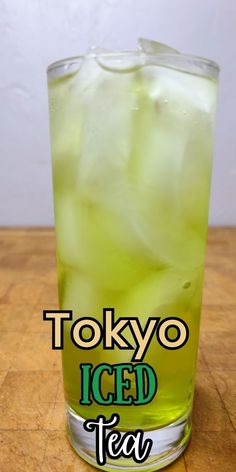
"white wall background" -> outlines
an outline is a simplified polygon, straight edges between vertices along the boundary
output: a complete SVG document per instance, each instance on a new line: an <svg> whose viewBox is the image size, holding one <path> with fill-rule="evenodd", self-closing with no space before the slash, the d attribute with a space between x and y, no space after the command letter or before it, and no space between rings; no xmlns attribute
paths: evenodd
<svg viewBox="0 0 236 472"><path fill-rule="evenodd" d="M136 37L142 36L168 43L185 52L209 57L217 61L222 67L216 134L215 159L210 217L210 222L214 224L236 224L236 25L236 0L0 0L0 201L0 225L47 225L53 223L49 137L48 128L47 89L45 69L48 64L58 59L84 52L89 46L94 45L127 49L136 47Z"/></svg>

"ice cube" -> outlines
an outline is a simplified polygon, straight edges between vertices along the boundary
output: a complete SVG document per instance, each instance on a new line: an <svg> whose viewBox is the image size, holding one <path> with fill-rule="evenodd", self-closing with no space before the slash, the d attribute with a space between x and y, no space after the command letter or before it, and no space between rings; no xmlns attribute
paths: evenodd
<svg viewBox="0 0 236 472"><path fill-rule="evenodd" d="M126 74L132 72L138 71L145 63L144 57L135 51L133 52L128 52L112 54L98 55L97 60L98 64L104 69L116 73L124 73Z"/></svg>
<svg viewBox="0 0 236 472"><path fill-rule="evenodd" d="M178 200L176 196L178 189L180 171L185 148L185 143L179 127L179 121L172 116L164 101L157 106L155 101L149 95L149 90L141 79L138 109L133 121L132 146L129 163L128 174L134 189L134 200L141 215L141 224L144 239L152 252L155 260L162 260L171 265L177 261L171 259L172 255L168 249L169 231L174 234L179 230L178 219Z"/></svg>
<svg viewBox="0 0 236 472"><path fill-rule="evenodd" d="M83 111L84 123L81 139L81 160L78 175L78 185L81 190L88 194L91 199L96 199L103 194L106 187L113 180L114 185L119 181L121 185L124 179L125 171L130 149L130 137L133 109L136 105L136 96L133 92L132 88L133 84L133 74L119 75L101 69L94 59L86 59L89 61L88 68L82 70L83 77L80 72L78 79L78 89L81 89L80 82L86 82L86 76L90 75L90 81L84 94L81 93L81 98L80 105ZM91 77L93 71L93 79Z"/></svg>
<svg viewBox="0 0 236 472"><path fill-rule="evenodd" d="M125 104L125 89L122 90L122 84L115 86L114 79L111 78L111 82L107 81L97 90L84 110L86 125L83 130L81 156L81 164L79 178L80 185L85 185L91 191L91 184L96 192L96 186L99 186L99 191L102 190L102 186L112 178L118 179L124 170L129 150L130 111L128 102L130 97L127 89L127 101Z"/></svg>
<svg viewBox="0 0 236 472"><path fill-rule="evenodd" d="M139 38L138 41L139 46L140 50L146 54L150 55L163 54L169 53L172 54L179 54L179 52L175 49L169 46L162 43L156 41L143 38Z"/></svg>
<svg viewBox="0 0 236 472"><path fill-rule="evenodd" d="M119 314L123 316L138 316L143 327L144 327L148 316L159 316L163 317L168 316L181 316L185 315L199 307L200 299L200 295L202 284L202 269L188 270L180 270L173 268L169 268L152 274L145 278L125 295L122 301L122 307ZM184 288L188 280L187 288Z"/></svg>
<svg viewBox="0 0 236 472"><path fill-rule="evenodd" d="M81 197L68 196L62 195L62 198L57 197L55 206L57 237L57 248L59 260L65 265L82 271L94 280L97 284L105 289L117 291L126 289L140 280L150 271L153 264L144 252L139 251L137 247L132 251L116 239L116 228L120 224L119 220L113 220L114 228L110 223L111 213L98 205L87 202ZM123 231L127 229L124 224ZM128 237L132 238L131 232Z"/></svg>
<svg viewBox="0 0 236 472"><path fill-rule="evenodd" d="M207 113L213 114L215 111L215 101L217 85L213 80L201 76L189 74L180 70L176 70L156 64L158 65L148 65L143 68L141 72L143 77L144 86L150 96L154 99L161 99L165 100L165 103L169 103L173 110L177 105L177 110L187 113L193 109Z"/></svg>
<svg viewBox="0 0 236 472"><path fill-rule="evenodd" d="M73 310L73 321L82 316L93 316L101 322L103 318L103 308L116 306L117 292L105 291L90 277L77 268L75 269L61 265L60 270L60 276L59 281L61 298L60 303L62 309Z"/></svg>

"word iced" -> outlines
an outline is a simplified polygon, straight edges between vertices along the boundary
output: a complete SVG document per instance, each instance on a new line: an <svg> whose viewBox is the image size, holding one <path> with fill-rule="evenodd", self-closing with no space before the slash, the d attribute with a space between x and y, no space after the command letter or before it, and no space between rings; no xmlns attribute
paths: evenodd
<svg viewBox="0 0 236 472"><path fill-rule="evenodd" d="M86 350L96 348L103 340L103 349L114 349L115 345L120 349L125 350L135 350L131 362L142 361L152 340L155 332L158 343L164 348L172 350L179 349L187 343L189 336L189 330L185 321L177 317L170 317L162 319L159 317L149 317L144 328L142 328L138 317L120 317L115 322L115 310L112 308L103 308L103 325L97 319L90 317L83 317L79 318L72 324L70 333L72 341L78 348ZM52 320L53 334L53 349L63 349L63 322L66 320L72 320L72 311L44 311L44 320ZM134 346L127 341L122 333L125 328L129 328L133 338L133 342ZM91 329L91 336L88 338L83 336L83 329ZM170 328L175 329L176 335L174 338L169 336L168 332Z"/></svg>
<svg viewBox="0 0 236 472"><path fill-rule="evenodd" d="M104 363L105 364L100 364L93 369L92 364L80 364L82 389L80 403L82 405L88 405L92 404L91 397L97 404L104 405L143 405L152 401L157 391L157 378L155 372L151 366L147 364L116 364L112 365ZM109 392L105 399L102 392L102 383L104 373L114 377L113 378L114 392ZM126 378L127 374L133 376L133 383L136 387L135 398L132 394L125 398L125 390L130 390L131 384L131 378Z"/></svg>

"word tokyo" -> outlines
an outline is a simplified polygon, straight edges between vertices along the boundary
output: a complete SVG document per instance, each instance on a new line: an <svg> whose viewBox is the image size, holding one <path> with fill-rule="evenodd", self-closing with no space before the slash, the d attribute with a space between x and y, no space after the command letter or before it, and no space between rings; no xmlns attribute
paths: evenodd
<svg viewBox="0 0 236 472"><path fill-rule="evenodd" d="M187 342L189 337L189 330L185 321L177 317L169 317L161 319L161 317L149 317L144 327L142 327L138 317L119 317L115 322L115 310L111 308L103 308L103 323L92 317L80 317L72 324L70 332L71 340L77 348L86 350L95 349L101 342L104 350L112 350L116 345L119 349L133 351L131 361L138 364L127 363L110 365L105 363L97 365L93 370L93 364L80 364L81 380L81 397L79 403L83 405L91 405L92 400L101 405L143 405L149 403L156 396L158 383L156 374L151 366L142 362L155 333L157 342L165 349L174 350L182 348ZM88 431L95 430L96 440L96 456L98 465L104 465L106 461L106 453L110 458L127 457L132 457L135 462L144 462L149 454L152 446L152 439L146 439L143 444L143 435L141 430L126 433L122 435L115 433L111 435L113 441L109 441L109 434L105 440L104 428L118 425L120 415L113 416L107 423L105 417L99 415L96 420L87 420L84 424L84 428ZM64 342L63 327L64 321L72 321L72 311L44 311L43 316L44 320L52 320L52 349L63 349ZM102 393L102 377L105 372L114 377L114 392L109 392L105 399ZM124 392L130 390L131 382L129 378L125 378L125 372L133 374L136 387L136 394L126 396ZM122 333L125 329L129 329L133 339L132 344L126 340ZM83 329L90 330L92 335L84 337ZM169 335L169 328L175 329L176 333L175 337Z"/></svg>

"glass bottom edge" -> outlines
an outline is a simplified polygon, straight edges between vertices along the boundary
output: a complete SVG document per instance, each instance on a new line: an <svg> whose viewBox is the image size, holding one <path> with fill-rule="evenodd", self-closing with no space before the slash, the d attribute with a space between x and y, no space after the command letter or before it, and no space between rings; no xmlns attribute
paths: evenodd
<svg viewBox="0 0 236 472"><path fill-rule="evenodd" d="M103 466L98 465L96 460L95 443L95 432L87 432L83 426L85 420L67 405L67 433L70 443L80 457L94 467L98 468L105 471L126 472L133 472L144 471L149 472L158 470L165 467L177 459L181 455L188 444L190 438L192 426L191 425L191 411L186 414L175 422L165 427L152 430L144 431L143 441L150 438L153 442L152 448L150 454L145 462L137 464L133 459L127 459L121 458L114 460L107 458L107 463Z"/></svg>

